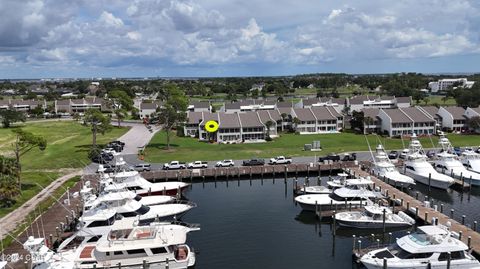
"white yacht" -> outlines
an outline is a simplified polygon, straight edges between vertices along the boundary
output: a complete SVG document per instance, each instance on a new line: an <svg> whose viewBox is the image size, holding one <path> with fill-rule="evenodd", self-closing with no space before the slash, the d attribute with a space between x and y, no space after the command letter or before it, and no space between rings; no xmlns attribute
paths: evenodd
<svg viewBox="0 0 480 269"><path fill-rule="evenodd" d="M428 185L430 180L430 186L441 189L448 189L454 182L453 178L449 176L437 172L434 168L428 161L421 144L417 138L415 134L413 134L410 143L409 148L409 152L407 156L404 164L405 170L405 175L412 177L416 181Z"/></svg>
<svg viewBox="0 0 480 269"><path fill-rule="evenodd" d="M398 214L393 213L390 208L376 205L365 206L363 212L357 211L346 212L336 213L335 218L338 224L342 226L349 227L365 229L374 229L383 228L384 218L384 209L385 211L385 228L395 228L412 226L416 221L403 212L399 212Z"/></svg>
<svg viewBox="0 0 480 269"><path fill-rule="evenodd" d="M439 140L439 147L441 148L441 152L436 154L436 158L434 161L435 168L439 171L447 175L452 176L456 178L464 178L465 182L469 182L471 178L472 184L476 185L480 185L480 174L469 170L461 163L456 154L453 154L454 150L449 140L445 136L441 136Z"/></svg>
<svg viewBox="0 0 480 269"><path fill-rule="evenodd" d="M112 230L102 237L96 242L87 242L73 249L59 253L55 253L47 248L44 243L44 239L30 237L24 244L24 248L30 252L32 259L33 268L42 269L50 268L55 269L110 268L116 266L120 263L123 268L141 268L145 265L152 269L156 269L173 268L177 269L190 267L195 265L195 254L186 243L187 232L199 230L198 226L190 226L171 224L167 225L163 224L162 225L119 227L114 226Z"/></svg>
<svg viewBox="0 0 480 269"><path fill-rule="evenodd" d="M470 150L466 150L462 152L461 157L462 164L470 171L477 172L475 173L480 173L480 154L477 153L471 149Z"/></svg>
<svg viewBox="0 0 480 269"><path fill-rule="evenodd" d="M339 173L337 178L327 181L327 186L316 185L312 186L306 186L302 187L299 191L304 194L331 194L334 189L344 187L347 181L348 174L346 173Z"/></svg>
<svg viewBox="0 0 480 269"><path fill-rule="evenodd" d="M407 235L396 240L396 243L387 247L371 251L361 257L360 261L369 269L380 269L385 268L383 264L385 257L387 262L387 268L398 269L415 269L426 268L429 262L432 268L447 268L448 253L450 253L451 260L450 263L450 268L463 269L480 268L480 263L470 253L466 244L452 236L448 228L442 225L436 226L426 226L418 227L418 232Z"/></svg>
<svg viewBox="0 0 480 269"><path fill-rule="evenodd" d="M315 211L317 205L321 211L330 210L334 208L341 209L346 208L350 204L355 205L362 205L371 202L367 199L371 198L375 199L380 198L380 194L376 192L372 192L361 185L349 185L349 186L336 189L332 193L328 195L320 194L308 194L302 195L295 197L295 201L300 204L303 210L310 211Z"/></svg>
<svg viewBox="0 0 480 269"><path fill-rule="evenodd" d="M376 149L376 155L374 156L373 169L372 167L373 172L377 177L382 178L386 178L390 184L395 186L402 187L408 187L415 184L415 181L411 177L401 174L396 168L389 158L382 145L378 145Z"/></svg>

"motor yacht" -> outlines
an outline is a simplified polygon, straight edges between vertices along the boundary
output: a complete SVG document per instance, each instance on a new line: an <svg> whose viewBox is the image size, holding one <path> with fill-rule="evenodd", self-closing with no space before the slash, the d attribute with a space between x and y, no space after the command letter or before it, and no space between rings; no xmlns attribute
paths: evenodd
<svg viewBox="0 0 480 269"><path fill-rule="evenodd" d="M429 263L431 268L447 268L448 257L450 254L450 268L460 268L465 269L476 268L480 268L480 263L471 254L467 245L453 236L447 227L442 225L436 226L423 226L419 227L416 233L407 235L396 240L396 243L386 247L371 251L362 256L360 260L368 269L380 269L384 268L384 260L386 258L387 268L397 269L413 269L428 268Z"/></svg>
<svg viewBox="0 0 480 269"><path fill-rule="evenodd" d="M461 161L464 166L470 171L477 172L475 173L480 173L480 154L470 149L471 150L466 150L462 152L461 157Z"/></svg>
<svg viewBox="0 0 480 269"><path fill-rule="evenodd" d="M122 268L146 268L156 269L173 268L177 269L190 267L195 265L195 254L186 243L187 235L190 231L197 231L200 227L192 225L162 224L160 225L121 227L115 226L104 236L95 242L87 242L77 247L61 253L56 253L46 247L44 238L35 238L31 236L24 244L24 248L29 251L32 258L32 264L34 268L40 269L55 268L70 269L93 268L110 268L121 264Z"/></svg>
<svg viewBox="0 0 480 269"><path fill-rule="evenodd" d="M407 227L415 224L415 220L414 220L402 211L397 214L393 213L390 208L376 205L365 206L363 211L355 211L336 213L335 218L338 224L342 226L355 228L368 229L376 229L385 227L388 228L392 228Z"/></svg>
<svg viewBox="0 0 480 269"><path fill-rule="evenodd" d="M373 167L372 169L374 174L378 177L387 179L386 181L392 185L398 187L408 187L415 184L415 181L411 177L401 174L396 168L389 158L382 145L378 145L376 149L376 154L374 157Z"/></svg>
<svg viewBox="0 0 480 269"><path fill-rule="evenodd" d="M441 136L439 140L439 148L441 148L441 152L436 154L436 157L434 161L435 168L442 173L459 179L463 178L466 182L470 182L475 185L480 185L480 173L478 173L468 170L467 169L458 158L457 154L453 154L454 150L448 138Z"/></svg>
<svg viewBox="0 0 480 269"><path fill-rule="evenodd" d="M404 170L406 175L412 177L416 181L426 185L437 188L442 189L447 189L454 183L454 179L449 176L439 173L435 169L428 161L421 144L417 138L415 134L413 134L410 143L409 148L409 152L406 158L404 165Z"/></svg>

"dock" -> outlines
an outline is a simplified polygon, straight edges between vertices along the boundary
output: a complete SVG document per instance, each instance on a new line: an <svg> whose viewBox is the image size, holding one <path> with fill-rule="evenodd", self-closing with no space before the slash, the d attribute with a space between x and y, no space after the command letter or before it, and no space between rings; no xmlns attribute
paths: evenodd
<svg viewBox="0 0 480 269"><path fill-rule="evenodd" d="M433 220L437 224L442 224L450 227L451 232L458 233L459 239L469 246L476 255L480 255L480 235L477 231L477 225L476 220L471 226L472 228L468 227L465 222L463 215L462 218L462 222L459 222L453 218L454 214L454 210L450 212L449 216L443 213L443 208L437 209L428 206L424 203L407 194L399 189L383 181L371 174L358 168L355 167L348 170L349 172L353 172L360 176L366 177L369 176L377 187L379 188L381 192L403 210L415 216L416 219L421 221L426 224L433 224Z"/></svg>

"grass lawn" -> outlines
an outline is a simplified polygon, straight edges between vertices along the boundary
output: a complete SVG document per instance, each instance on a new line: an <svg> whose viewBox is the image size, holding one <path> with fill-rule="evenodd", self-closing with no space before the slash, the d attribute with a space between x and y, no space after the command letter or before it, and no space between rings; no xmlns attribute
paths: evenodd
<svg viewBox="0 0 480 269"><path fill-rule="evenodd" d="M171 148L169 151L165 150L166 144L166 137L165 132L159 132L154 137L146 149L145 154L146 160L153 162L167 162L173 160L185 161L204 160L237 159L245 159L255 157L261 157L266 158L279 155L296 156L305 156L324 155L332 152L339 153L343 152L366 151L368 147L364 136L351 133L307 135L284 134L270 142L254 144L236 144L232 145L218 144L212 144L201 142L194 138L184 137L176 137L173 133L171 136ZM475 146L480 144L480 136L472 135L456 135L452 134L448 136L454 146L465 146L470 145ZM403 148L401 139L385 138L378 137L380 139L387 150ZM304 144L309 144L318 139L321 143L323 150L320 152L303 151ZM421 141L425 148L429 148L433 146L429 138L422 138ZM372 147L374 147L377 143L377 136L370 135L367 136ZM438 137L432 137L433 143L436 145ZM404 141L406 147L409 141Z"/></svg>
<svg viewBox="0 0 480 269"><path fill-rule="evenodd" d="M89 162L87 155L92 139L90 128L82 126L79 122L69 121L49 121L47 122L40 122L23 124L25 130L44 137L47 139L48 143L45 151L34 149L22 156L21 161L23 171L34 170L43 170L63 168L82 167ZM12 155L14 136L11 129L0 128L0 154L8 155ZM97 136L97 143L102 144L106 143L119 137L126 132L129 128L120 128L114 127L111 132Z"/></svg>
<svg viewBox="0 0 480 269"><path fill-rule="evenodd" d="M442 99L443 96L432 95L427 97L428 101L428 105L432 105L449 106L456 106L456 100L453 98L449 98L444 102ZM418 104L421 105L425 105L425 102L422 101Z"/></svg>

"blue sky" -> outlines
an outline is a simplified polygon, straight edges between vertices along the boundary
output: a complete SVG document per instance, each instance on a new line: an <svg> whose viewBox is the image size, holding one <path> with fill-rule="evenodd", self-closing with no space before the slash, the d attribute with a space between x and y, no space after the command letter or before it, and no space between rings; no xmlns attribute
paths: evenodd
<svg viewBox="0 0 480 269"><path fill-rule="evenodd" d="M453 72L480 72L480 5L479 1L457 0L380 0L376 1L308 0L291 1L287 0L229 1L221 0L95 0L0 0L0 78L85 77L207 76L240 76L285 75L322 72L369 73L410 72L438 73Z"/></svg>

